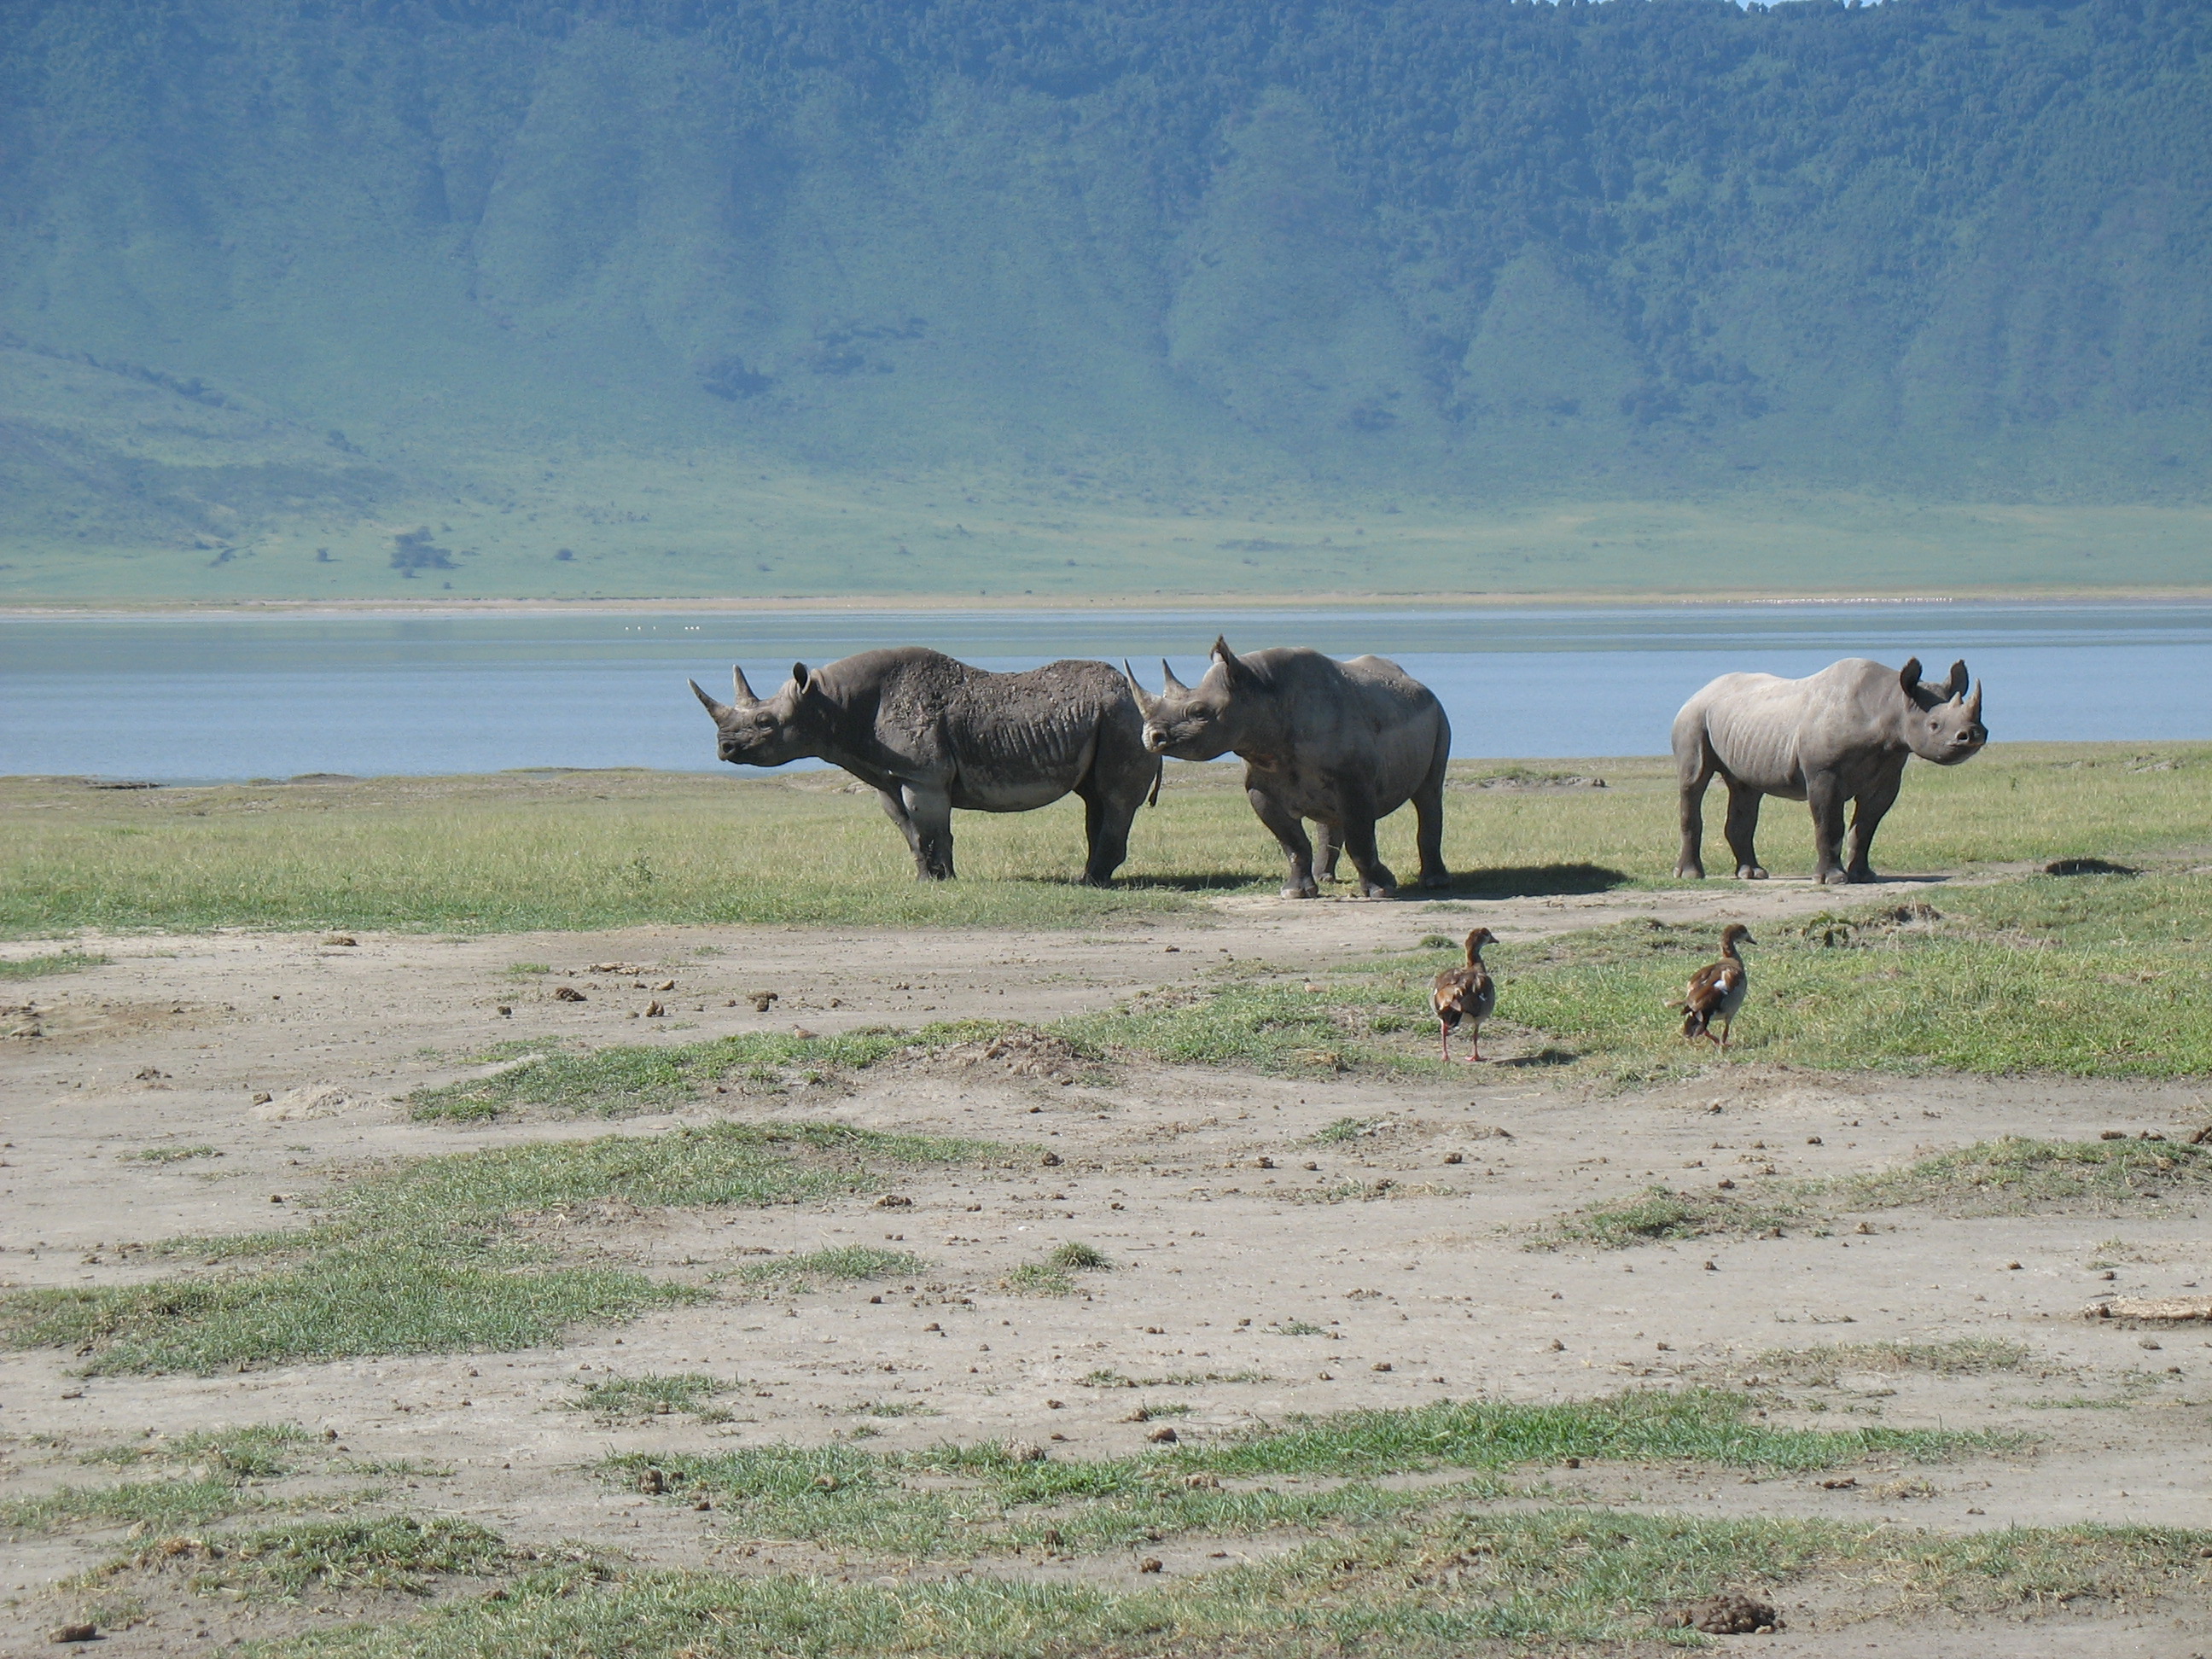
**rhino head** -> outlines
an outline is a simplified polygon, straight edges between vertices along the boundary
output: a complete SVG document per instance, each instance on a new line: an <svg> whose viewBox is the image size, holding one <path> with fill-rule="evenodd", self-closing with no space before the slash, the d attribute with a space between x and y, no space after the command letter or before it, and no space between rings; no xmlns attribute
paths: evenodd
<svg viewBox="0 0 2212 1659"><path fill-rule="evenodd" d="M1903 738L1915 755L1939 764L1953 765L1970 758L1984 747L1990 736L1981 720L1983 690L1978 684L1969 692L1969 674L1963 659L1953 665L1948 682L1939 686L1923 682L1917 658L1909 659L1899 672L1899 682L1906 701Z"/></svg>
<svg viewBox="0 0 2212 1659"><path fill-rule="evenodd" d="M1184 686L1163 659L1164 688L1157 698L1146 692L1125 662L1125 672L1144 719L1144 741L1150 752L1188 761L1211 761L1235 748L1236 692L1249 681L1249 672L1227 647L1224 639L1217 637L1209 667L1196 688Z"/></svg>
<svg viewBox="0 0 2212 1659"><path fill-rule="evenodd" d="M690 688L714 720L718 733L718 757L727 763L773 767L816 753L811 707L815 678L803 662L794 664L791 679L769 700L756 697L740 665L733 665L734 702L726 704L714 698L693 680Z"/></svg>

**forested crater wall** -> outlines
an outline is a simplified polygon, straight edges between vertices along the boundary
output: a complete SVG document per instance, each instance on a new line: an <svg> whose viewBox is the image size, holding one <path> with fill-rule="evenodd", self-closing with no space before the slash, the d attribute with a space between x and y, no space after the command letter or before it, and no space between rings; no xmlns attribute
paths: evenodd
<svg viewBox="0 0 2212 1659"><path fill-rule="evenodd" d="M1143 494L1198 477L1521 500L1759 489L1878 489L1939 499L2201 501L2212 477L2212 10L2191 0L2002 5L1961 0L1740 9L1724 0L1554 5L1449 0L1287 4L1255 0L6 0L0 15L0 483L31 520L97 538L211 533L283 506L363 513L451 470L583 437L679 455L740 452L823 471L987 465Z"/></svg>

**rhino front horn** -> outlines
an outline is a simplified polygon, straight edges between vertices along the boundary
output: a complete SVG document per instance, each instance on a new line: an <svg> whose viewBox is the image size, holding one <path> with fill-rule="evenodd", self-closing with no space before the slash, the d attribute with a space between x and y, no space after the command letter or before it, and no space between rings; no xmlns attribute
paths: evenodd
<svg viewBox="0 0 2212 1659"><path fill-rule="evenodd" d="M1125 678L1142 715L1150 720L1160 700L1154 697L1139 682L1129 662L1125 658L1124 669Z"/></svg>
<svg viewBox="0 0 2212 1659"><path fill-rule="evenodd" d="M702 689L695 679L688 682L697 698L719 723L733 712L730 706L718 702Z"/></svg>
<svg viewBox="0 0 2212 1659"><path fill-rule="evenodd" d="M1983 687L1976 684L1964 705L1964 711L1968 720L1977 725L1981 723L1983 703Z"/></svg>

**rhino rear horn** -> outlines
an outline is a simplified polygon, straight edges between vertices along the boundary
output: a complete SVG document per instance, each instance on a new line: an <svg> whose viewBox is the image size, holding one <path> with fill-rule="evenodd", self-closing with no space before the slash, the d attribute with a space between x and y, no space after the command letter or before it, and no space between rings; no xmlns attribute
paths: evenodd
<svg viewBox="0 0 2212 1659"><path fill-rule="evenodd" d="M758 701L744 674L741 665L733 663L732 669L733 686L738 702L750 704Z"/></svg>
<svg viewBox="0 0 2212 1659"><path fill-rule="evenodd" d="M1188 689L1177 678L1166 659L1163 657L1161 663L1164 678L1164 694L1186 692Z"/></svg>
<svg viewBox="0 0 2212 1659"><path fill-rule="evenodd" d="M730 706L718 702L702 689L696 680L690 680L690 686L701 702L719 724L734 712Z"/></svg>
<svg viewBox="0 0 2212 1659"><path fill-rule="evenodd" d="M1947 698L1956 699L1964 696L1969 688L1970 678L1966 665L1961 659L1952 665L1945 690Z"/></svg>
<svg viewBox="0 0 2212 1659"><path fill-rule="evenodd" d="M1149 694L1137 678L1128 660L1125 659L1124 666L1125 678L1141 714L1146 720L1152 719L1161 701Z"/></svg>

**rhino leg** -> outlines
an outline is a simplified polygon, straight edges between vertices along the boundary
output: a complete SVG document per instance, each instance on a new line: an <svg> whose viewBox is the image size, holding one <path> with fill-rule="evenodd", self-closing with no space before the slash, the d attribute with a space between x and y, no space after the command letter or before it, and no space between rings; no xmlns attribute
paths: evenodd
<svg viewBox="0 0 2212 1659"><path fill-rule="evenodd" d="M1337 827L1324 821L1316 820L1314 825L1316 832L1315 871L1317 880L1325 883L1334 883L1339 879L1338 868L1341 849L1341 842Z"/></svg>
<svg viewBox="0 0 2212 1659"><path fill-rule="evenodd" d="M1386 897L1395 894L1397 884L1394 873L1381 861L1376 839L1376 820L1370 811L1348 806L1340 830L1346 851L1350 854L1360 877L1361 897Z"/></svg>
<svg viewBox="0 0 2212 1659"><path fill-rule="evenodd" d="M1432 769L1412 798L1417 821L1416 844L1419 864L1419 884L1426 890L1449 887L1451 878L1442 854L1444 788L1448 760L1448 743L1440 742Z"/></svg>
<svg viewBox="0 0 2212 1659"><path fill-rule="evenodd" d="M1755 880L1766 879L1768 873L1758 862L1755 851L1755 836L1763 799L1761 792L1729 777L1727 781L1729 800L1725 829L1726 838L1737 862L1736 875L1739 879Z"/></svg>
<svg viewBox="0 0 2212 1659"><path fill-rule="evenodd" d="M1846 798L1841 781L1832 774L1816 774L1808 779L1808 803L1814 823L1815 850L1815 880L1826 884L1842 884L1850 879L1842 858Z"/></svg>
<svg viewBox="0 0 2212 1659"><path fill-rule="evenodd" d="M1280 896L1286 898L1316 898L1320 892L1314 876L1313 848L1299 817L1261 788L1248 787L1248 798L1258 818L1276 837L1289 860L1289 868Z"/></svg>
<svg viewBox="0 0 2212 1659"><path fill-rule="evenodd" d="M1714 771L1703 753L1703 740L1699 738L1697 754L1681 758L1680 809L1681 843L1675 874L1679 879L1705 879L1705 871L1701 856L1704 830L1703 805Z"/></svg>
<svg viewBox="0 0 2212 1659"><path fill-rule="evenodd" d="M940 880L955 878L951 801L945 792L908 784L902 786L900 793L903 807L915 829L910 839L915 853L918 880Z"/></svg>
<svg viewBox="0 0 2212 1659"><path fill-rule="evenodd" d="M1853 884L1871 883L1879 879L1870 866L1870 847L1876 830L1900 790L1902 766L1893 775L1879 778L1856 798L1853 808L1845 868L1845 879Z"/></svg>
<svg viewBox="0 0 2212 1659"><path fill-rule="evenodd" d="M921 842L915 824L900 794L896 791L878 789L878 793L880 805L885 814L901 831L919 866L921 856Z"/></svg>
<svg viewBox="0 0 2212 1659"><path fill-rule="evenodd" d="M1143 788L1118 797L1091 785L1077 792L1085 801L1087 856L1083 882L1085 885L1106 887L1127 856L1128 836L1136 814L1144 799Z"/></svg>

